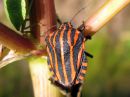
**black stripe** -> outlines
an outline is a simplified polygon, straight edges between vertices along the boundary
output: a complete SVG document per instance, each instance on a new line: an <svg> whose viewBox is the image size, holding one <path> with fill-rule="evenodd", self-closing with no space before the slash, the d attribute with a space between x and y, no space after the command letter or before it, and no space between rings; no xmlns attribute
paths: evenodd
<svg viewBox="0 0 130 97"><path fill-rule="evenodd" d="M48 54L47 58L47 62L49 66L50 64L50 58Z"/></svg>
<svg viewBox="0 0 130 97"><path fill-rule="evenodd" d="M81 69L86 70L87 68L87 66L81 66Z"/></svg>
<svg viewBox="0 0 130 97"><path fill-rule="evenodd" d="M51 68L49 68L50 72L53 72L53 69Z"/></svg>
<svg viewBox="0 0 130 97"><path fill-rule="evenodd" d="M57 31L54 31L53 35L51 37L50 41L53 46L53 40L55 35Z"/></svg>
<svg viewBox="0 0 130 97"><path fill-rule="evenodd" d="M56 38L56 45L55 49L57 58L58 66L58 68L61 79L62 82L65 83L65 80L63 72L62 64L61 55L61 51L60 38L61 30L59 30L57 35Z"/></svg>
<svg viewBox="0 0 130 97"><path fill-rule="evenodd" d="M48 66L51 66L50 61L50 57L48 55L47 60ZM52 71L53 71L52 67L49 67L49 70Z"/></svg>
<svg viewBox="0 0 130 97"><path fill-rule="evenodd" d="M48 35L45 39L47 47L48 45L49 47L50 42L49 44L49 39Z"/></svg>
<svg viewBox="0 0 130 97"><path fill-rule="evenodd" d="M48 54L47 60L48 66L50 66L54 64L52 63L51 65L50 60L50 56ZM54 72L55 74L55 72L52 67L49 67L50 72ZM49 48L49 47L48 46L48 48ZM49 50L49 52L50 52L50 51Z"/></svg>
<svg viewBox="0 0 130 97"><path fill-rule="evenodd" d="M72 29L71 32L71 36L70 34L71 39L71 43L73 46L74 42L74 38L76 30L77 29Z"/></svg>
<svg viewBox="0 0 130 97"><path fill-rule="evenodd" d="M78 73L77 63L78 59L78 55L83 41L83 37L81 33L79 33L78 38L74 47L73 52L74 50L73 55L73 57L74 61L73 59L75 69ZM79 58L79 60L80 60L80 59Z"/></svg>
<svg viewBox="0 0 130 97"><path fill-rule="evenodd" d="M55 58L53 49L52 48L54 47L51 46L52 44L51 45L48 39L46 39L47 47L48 45L49 52L52 58L52 64L50 65L54 65L55 63ZM55 72L55 66L53 66L54 68L53 67L54 70L54 74Z"/></svg>
<svg viewBox="0 0 130 97"><path fill-rule="evenodd" d="M68 31L69 30L69 26L67 21L65 24L64 22L65 31Z"/></svg>
<svg viewBox="0 0 130 97"><path fill-rule="evenodd" d="M55 59L54 52L51 45L50 46L49 37L48 37L44 40L46 40L46 42L49 52L47 53L51 53L50 54L52 58L52 62L54 62L50 65L54 65L55 63ZM50 58L48 54L48 63L49 65L50 63ZM54 68L54 74L55 72L55 66Z"/></svg>
<svg viewBox="0 0 130 97"><path fill-rule="evenodd" d="M68 31L69 29L67 27L65 31L64 32L63 39L64 43L63 41L64 47L63 46L64 54L64 59L66 70L68 81L69 82L73 81L72 80L71 75L71 70L70 57L70 47L68 43L68 37L67 39L68 35L67 37Z"/></svg>

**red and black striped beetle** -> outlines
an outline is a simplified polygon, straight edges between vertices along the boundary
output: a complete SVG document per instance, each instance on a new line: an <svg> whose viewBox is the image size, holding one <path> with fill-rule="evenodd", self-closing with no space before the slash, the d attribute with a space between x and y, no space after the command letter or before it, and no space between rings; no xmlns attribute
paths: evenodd
<svg viewBox="0 0 130 97"><path fill-rule="evenodd" d="M67 90L71 89L74 85L81 84L82 84L87 70L87 62L86 55L89 53L86 53L84 48L85 44L85 40L86 40L83 34L83 29L77 29L72 26L70 22L65 22L55 31L46 36L45 40L47 45L47 49L48 55L47 61L49 66L49 68L53 75L52 76L50 79L53 84L56 84L63 88Z"/></svg>

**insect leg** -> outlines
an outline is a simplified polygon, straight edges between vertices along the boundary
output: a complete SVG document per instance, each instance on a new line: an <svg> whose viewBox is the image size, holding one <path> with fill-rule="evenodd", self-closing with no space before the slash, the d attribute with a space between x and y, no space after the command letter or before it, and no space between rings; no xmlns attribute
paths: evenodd
<svg viewBox="0 0 130 97"><path fill-rule="evenodd" d="M85 28L85 22L83 21L82 25L80 25L77 29L82 32L84 32Z"/></svg>
<svg viewBox="0 0 130 97"><path fill-rule="evenodd" d="M57 19L57 21L59 24L60 26L62 23L62 22L59 17L60 16L56 15Z"/></svg>
<svg viewBox="0 0 130 97"><path fill-rule="evenodd" d="M82 25L78 27L78 30L84 34L85 32L85 22L83 21ZM91 35L87 35L86 37L85 35L85 40L90 39L91 39Z"/></svg>
<svg viewBox="0 0 130 97"><path fill-rule="evenodd" d="M85 55L91 58L93 58L93 55L85 51L84 50Z"/></svg>

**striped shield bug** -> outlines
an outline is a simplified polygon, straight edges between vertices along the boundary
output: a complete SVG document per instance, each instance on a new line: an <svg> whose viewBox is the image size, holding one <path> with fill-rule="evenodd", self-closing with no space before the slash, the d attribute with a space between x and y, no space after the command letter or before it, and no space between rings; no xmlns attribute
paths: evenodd
<svg viewBox="0 0 130 97"><path fill-rule="evenodd" d="M84 28L83 25L79 28L78 29L74 28L70 22L66 22L62 24L61 25L56 31L55 31L46 36L45 40L47 45L47 49L48 55L47 61L49 66L50 72L52 73L52 77L50 79L52 83L68 91L72 89L72 87L76 85L81 84L83 83L84 79L87 69L87 61L86 56L88 56L93 57L86 52L85 51L85 42L86 38L84 37L83 32Z"/></svg>

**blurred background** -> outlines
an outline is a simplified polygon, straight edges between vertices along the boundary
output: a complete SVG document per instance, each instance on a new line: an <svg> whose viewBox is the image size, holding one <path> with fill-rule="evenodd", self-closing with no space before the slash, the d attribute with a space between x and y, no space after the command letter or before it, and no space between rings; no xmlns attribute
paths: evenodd
<svg viewBox="0 0 130 97"><path fill-rule="evenodd" d="M92 59L88 58L89 61L88 72L87 71L85 82L83 86L82 97L130 97L130 5L129 5L122 11L117 15L106 25L92 37L92 39L86 42L86 51L92 54L95 57ZM33 97L32 83L31 80L29 69L27 64L24 60L22 61L15 62L1 69L0 70L0 97ZM73 22L75 26L76 27L77 27L90 16L105 2L109 0L55 0L55 5L57 14L59 17L63 22L71 20L74 15L81 9L85 7L87 7L79 13L74 19ZM0 20L4 20L5 16L4 17L4 12L3 10L3 14L0 15ZM4 23L8 23L5 18ZM0 11L2 13L2 8Z"/></svg>

